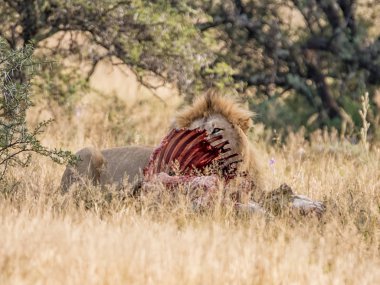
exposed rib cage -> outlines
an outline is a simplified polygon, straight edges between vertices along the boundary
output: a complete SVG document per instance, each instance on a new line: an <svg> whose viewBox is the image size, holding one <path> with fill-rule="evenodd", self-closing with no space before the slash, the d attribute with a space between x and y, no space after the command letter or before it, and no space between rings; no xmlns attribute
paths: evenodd
<svg viewBox="0 0 380 285"><path fill-rule="evenodd" d="M207 166L217 165L225 178L228 179L236 175L236 165L228 164L227 160L239 155L235 154L223 155L230 150L224 148L229 142L223 139L222 135L216 136L212 138L208 138L208 133L204 130L196 129L192 130L186 129L173 129L162 141L158 148L152 154L148 165L144 170L145 177L150 177L155 174L163 172L172 175L194 175L198 172L202 172ZM220 142L215 145L211 145L216 142Z"/></svg>

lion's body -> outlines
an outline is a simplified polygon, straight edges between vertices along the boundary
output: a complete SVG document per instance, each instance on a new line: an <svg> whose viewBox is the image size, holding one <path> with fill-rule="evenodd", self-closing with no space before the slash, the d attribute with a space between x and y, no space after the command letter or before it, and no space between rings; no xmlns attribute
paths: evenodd
<svg viewBox="0 0 380 285"><path fill-rule="evenodd" d="M196 99L192 105L179 112L177 116L173 127L194 129L195 128L206 129L210 136L218 134L222 134L223 138L230 142L227 147L231 149L231 152L240 154L238 165L238 171L248 174L254 181L257 186L261 187L261 182L260 171L256 161L256 157L254 149L248 139L246 134L248 130L252 125L251 118L253 114L249 111L243 108L233 100L213 93L209 93ZM128 183L133 183L134 180L142 177L142 171L148 163L150 155L153 151L154 147L133 146L129 147L125 147L106 149L101 151L91 148L85 148L76 153L81 159L75 167L68 166L63 175L61 185L64 190L67 190L71 184L83 178L88 178L95 184L105 185L108 184L123 184L123 179L128 178Z"/></svg>
<svg viewBox="0 0 380 285"><path fill-rule="evenodd" d="M124 180L127 179L130 184L142 177L142 169L147 165L150 156L153 151L153 147L139 146L129 146L127 147L121 147L106 149L100 151L96 149L88 147L77 152L76 154L80 159L78 163L74 166L67 166L61 181L61 186L63 191L67 191L72 184L87 178L95 185L99 184L103 186L109 184L113 184L120 188L124 184Z"/></svg>

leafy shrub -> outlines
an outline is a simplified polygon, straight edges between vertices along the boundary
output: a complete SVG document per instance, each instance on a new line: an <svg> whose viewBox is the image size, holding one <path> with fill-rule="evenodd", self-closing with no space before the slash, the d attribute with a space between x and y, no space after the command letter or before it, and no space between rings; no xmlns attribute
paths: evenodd
<svg viewBox="0 0 380 285"><path fill-rule="evenodd" d="M0 92L2 96L0 98L0 179L2 179L10 166L17 165L28 166L30 162L32 153L37 153L41 155L49 157L54 161L58 163L73 163L77 158L69 152L58 149L49 149L43 146L37 137L52 120L40 122L32 131L28 129L26 121L26 112L33 104L30 98L30 80L33 75L35 70L39 63L32 59L33 47L28 45L21 49L10 49L8 45L4 40L0 38Z"/></svg>

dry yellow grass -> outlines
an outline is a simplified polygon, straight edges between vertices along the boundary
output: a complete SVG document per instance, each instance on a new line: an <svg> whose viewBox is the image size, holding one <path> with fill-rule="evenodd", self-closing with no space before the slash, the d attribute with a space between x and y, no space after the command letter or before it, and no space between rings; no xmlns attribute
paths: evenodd
<svg viewBox="0 0 380 285"><path fill-rule="evenodd" d="M75 189L67 196L60 195L58 187L63 168L44 158L35 158L35 165L26 169L13 169L8 182L14 186L1 187L0 202L0 284L380 284L380 150L374 146L367 154L361 147L340 143L333 135L315 134L310 145L303 140L302 134L294 134L283 147L267 147L262 139L259 143L268 190L284 182L292 186L297 192L326 202L328 211L322 220L304 218L295 220L285 216L270 220L260 216L236 216L231 210L215 207L204 213L193 213L183 196L170 205L155 205L152 200L139 201L129 198L126 192L102 192L91 187L86 190ZM72 119L59 109L42 113L36 110L30 114L31 121L47 114L54 114L59 120L49 128L43 139L46 144L65 147L74 151L85 145L94 145L101 147L131 143L155 144L164 136L179 99L166 106L152 97L143 97L132 106L118 102L116 109L111 99L83 100L73 112ZM272 156L276 161L273 169L266 163Z"/></svg>

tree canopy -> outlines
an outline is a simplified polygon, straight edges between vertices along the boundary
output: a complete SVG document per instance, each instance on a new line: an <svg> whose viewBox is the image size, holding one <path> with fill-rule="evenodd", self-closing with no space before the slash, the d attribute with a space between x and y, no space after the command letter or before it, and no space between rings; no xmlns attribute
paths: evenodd
<svg viewBox="0 0 380 285"><path fill-rule="evenodd" d="M179 91L190 97L210 87L232 90L250 95L251 106L259 115L259 119L277 128L292 125L295 129L305 124L311 129L327 125L342 126L359 124L360 97L368 90L372 100L380 81L380 34L378 30L380 6L375 0L358 1L352 0L264 0L188 1L162 0L155 1L137 0L122 1L118 0L67 0L0 0L0 34L14 50L29 43L37 44L59 32L82 32L90 42L103 48L87 50L73 37L68 49L56 48L53 54L76 53L93 64L87 76L91 75L97 63L106 57L116 57L133 70L142 84L154 89L148 75L153 75L165 82L174 82ZM369 119L377 117L379 113L374 107Z"/></svg>
<svg viewBox="0 0 380 285"><path fill-rule="evenodd" d="M198 7L211 16L211 20L203 22L197 25L202 32L213 31L220 43L214 64L225 62L234 69L233 78L235 82L241 82L245 89L254 87L256 96L263 96L266 105L280 97L289 97L284 101L290 104L296 104L298 108L309 110L307 115L318 114L318 128L336 119L352 124L354 116L358 119L357 110L360 103L359 97L367 90L372 90L380 85L380 33L371 35L370 28L380 23L379 15L380 5L373 1L335 0L258 0L236 1L229 0L225 1L199 1Z"/></svg>

